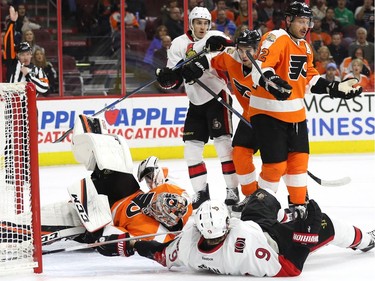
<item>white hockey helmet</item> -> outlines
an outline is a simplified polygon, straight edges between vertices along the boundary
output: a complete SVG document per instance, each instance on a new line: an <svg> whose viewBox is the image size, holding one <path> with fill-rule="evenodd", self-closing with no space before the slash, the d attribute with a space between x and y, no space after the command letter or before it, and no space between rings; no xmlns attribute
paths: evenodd
<svg viewBox="0 0 375 281"><path fill-rule="evenodd" d="M139 182L143 181L143 179L145 179L147 186L151 189L152 189L165 182L166 180L166 174L165 170L159 167L158 164L158 158L154 156L151 156L141 162L138 167L137 177Z"/></svg>
<svg viewBox="0 0 375 281"><path fill-rule="evenodd" d="M205 239L213 239L218 238L224 235L228 232L229 228L229 213L226 205L222 202L214 200L208 200L201 204L197 211L195 215L195 222L198 229Z"/></svg>
<svg viewBox="0 0 375 281"><path fill-rule="evenodd" d="M209 22L209 26L208 30L211 29L211 25L212 21L211 15L208 9L204 7L194 7L189 14L189 27L192 31L193 29L193 20L196 19L207 19Z"/></svg>

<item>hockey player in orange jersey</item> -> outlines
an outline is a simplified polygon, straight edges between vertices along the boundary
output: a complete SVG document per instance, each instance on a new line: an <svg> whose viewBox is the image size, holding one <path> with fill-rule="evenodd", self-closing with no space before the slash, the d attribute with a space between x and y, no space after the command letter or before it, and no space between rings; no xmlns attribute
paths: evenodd
<svg viewBox="0 0 375 281"><path fill-rule="evenodd" d="M357 79L351 79L341 82L331 82L321 77L313 65L313 50L304 38L313 25L312 12L307 4L299 2L292 2L287 8L285 14L286 30L280 29L263 34L259 47L256 61L262 71L262 75L257 71L252 72L253 81L257 86L250 100L250 110L251 120L258 142L263 164L258 183L259 187L276 193L281 176L283 176L289 193L289 201L292 208L300 210L303 214L306 210L305 202L307 195L307 170L309 154L309 143L305 109L303 99L306 91L316 94L328 94L333 98L350 99L359 95L362 91L361 87L352 88L357 83Z"/></svg>
<svg viewBox="0 0 375 281"><path fill-rule="evenodd" d="M219 44L223 40L217 36L211 36L206 43L206 48L213 52L201 57L189 64L185 68L184 75L186 80L199 79L203 73L200 66L202 66L207 70L210 66L218 71L225 71L228 73L232 89L243 110L242 116L250 122L249 103L250 95L252 91L253 82L251 76L252 63L247 56L247 51L253 54L255 53L260 36L257 31L244 30L235 40L236 46L231 46L225 47L225 44ZM237 128L232 142L233 150L233 160L241 188L242 192L246 197L243 201L232 207L232 211L241 212L249 197L257 188L255 167L253 163L253 154L259 149L254 136L252 128L243 122L240 121ZM216 51L220 51L219 55Z"/></svg>

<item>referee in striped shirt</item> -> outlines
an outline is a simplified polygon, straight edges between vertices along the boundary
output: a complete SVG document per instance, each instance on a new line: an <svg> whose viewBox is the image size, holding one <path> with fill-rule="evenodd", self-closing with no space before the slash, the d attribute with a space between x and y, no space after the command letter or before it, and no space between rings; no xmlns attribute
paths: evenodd
<svg viewBox="0 0 375 281"><path fill-rule="evenodd" d="M46 94L49 88L48 78L43 69L38 67L31 63L32 55L32 50L30 46L27 42L22 42L16 47L17 57L16 63L14 63L8 71L10 71L10 77L8 82L12 83L19 82L25 82L23 81L31 82L36 85L37 94Z"/></svg>

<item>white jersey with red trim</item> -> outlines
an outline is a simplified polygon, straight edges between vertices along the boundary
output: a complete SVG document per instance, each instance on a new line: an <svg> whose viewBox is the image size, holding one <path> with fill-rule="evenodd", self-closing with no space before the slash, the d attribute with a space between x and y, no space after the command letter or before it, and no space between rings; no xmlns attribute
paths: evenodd
<svg viewBox="0 0 375 281"><path fill-rule="evenodd" d="M210 31L200 40L195 42L189 32L186 33L174 39L170 48L168 51L168 58L167 67L172 68L180 62L180 61L193 56L204 49L207 39L211 36L222 36L230 40L224 33L214 30ZM223 90L230 94L230 92L227 86L228 81L225 73L214 69L210 69L205 71L199 79L201 81L207 86L216 94ZM190 102L196 105L202 105L213 99L212 95L211 95L196 83L192 84L184 83L186 92Z"/></svg>
<svg viewBox="0 0 375 281"><path fill-rule="evenodd" d="M184 232L173 241L166 249L165 254L167 267L178 266L186 266L196 270L205 270L224 275L245 275L261 277L268 276L289 276L285 272L290 270L282 270L291 265L289 262L279 256L277 252L268 244L266 237L259 225L252 221L242 221L236 218L230 218L230 230L225 240L210 251L203 251L199 247L203 240L201 235L195 225L189 228L185 227Z"/></svg>

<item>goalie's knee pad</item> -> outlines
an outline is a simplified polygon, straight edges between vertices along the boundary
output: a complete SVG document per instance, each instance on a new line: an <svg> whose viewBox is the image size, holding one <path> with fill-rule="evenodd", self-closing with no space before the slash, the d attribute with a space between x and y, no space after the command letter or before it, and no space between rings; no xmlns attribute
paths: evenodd
<svg viewBox="0 0 375 281"><path fill-rule="evenodd" d="M85 133L107 134L108 134L108 130L106 121L103 119L95 117L89 117L85 115L81 114L76 119L74 125L73 132L73 136Z"/></svg>

